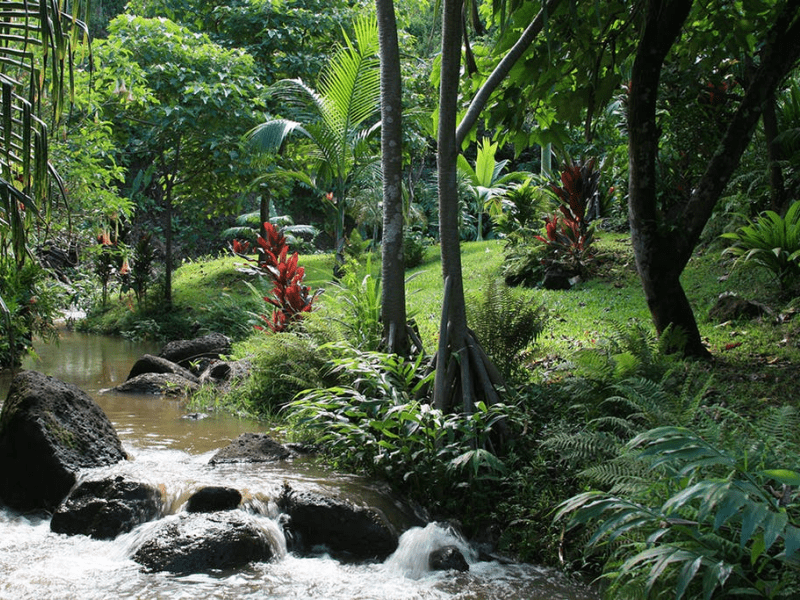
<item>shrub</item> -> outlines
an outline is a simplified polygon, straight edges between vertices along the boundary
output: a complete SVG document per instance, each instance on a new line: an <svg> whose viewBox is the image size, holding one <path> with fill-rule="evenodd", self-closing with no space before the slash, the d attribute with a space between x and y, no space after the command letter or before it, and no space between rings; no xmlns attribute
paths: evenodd
<svg viewBox="0 0 800 600"><path fill-rule="evenodd" d="M605 594L609 597L661 598L710 598L719 594L730 597L796 598L799 591L800 504L790 490L800 484L800 473L786 468L795 465L798 449L795 443L787 454L787 445L777 438L770 438L762 428L755 431L756 437L739 437L735 445L718 444L687 428L670 426L654 428L637 436L626 446L625 454L642 465L640 483L619 494L590 490L561 503L555 519L569 518L569 526L590 527L589 549L607 548L606 577L611 583ZM785 440L797 426L796 412L783 410Z"/></svg>
<svg viewBox="0 0 800 600"><path fill-rule="evenodd" d="M734 244L722 253L735 256L735 264L751 262L768 270L776 277L782 290L791 289L800 279L800 202L794 202L784 218L772 211L764 211L754 222L748 219L748 223L734 232L723 233L721 237L733 240Z"/></svg>
<svg viewBox="0 0 800 600"><path fill-rule="evenodd" d="M58 301L58 289L48 282L47 273L38 263L29 260L20 268L13 259L0 258L0 334L0 368L5 367L18 366L23 355L33 350L33 337L39 335L45 342L54 339L57 335L53 321L56 314Z"/></svg>
<svg viewBox="0 0 800 600"><path fill-rule="evenodd" d="M355 347L361 350L376 351L381 346L383 330L380 320L381 306L380 281L372 273L371 258L368 257L366 263L366 274L360 276L358 263L351 261L346 264L341 279L335 284L331 293L327 295L326 309L331 318L335 319L341 327L345 338Z"/></svg>
<svg viewBox="0 0 800 600"><path fill-rule="evenodd" d="M505 377L512 377L520 373L524 368L520 355L540 335L544 328L545 311L543 305L539 305L514 292L500 280L491 277L483 287L481 292L471 297L467 305L468 320L483 348Z"/></svg>
<svg viewBox="0 0 800 600"><path fill-rule="evenodd" d="M587 266L594 255L592 247L595 226L589 222L599 216L599 196L598 192L599 172L594 169L595 159L582 162L576 162L566 165L561 175L561 186L550 184L549 189L559 201L558 211L545 220L545 236L537 235L536 238L546 246L546 263L555 263L571 271L582 274L586 274Z"/></svg>
<svg viewBox="0 0 800 600"><path fill-rule="evenodd" d="M250 364L248 376L221 396L216 392L209 398L201 392L192 399L193 405L199 407L219 405L233 412L259 417L273 417L299 393L310 388L324 387L331 383L323 376L328 367L327 356L309 335L293 332L278 332L268 336L256 336L237 348L237 354L243 355Z"/></svg>
<svg viewBox="0 0 800 600"><path fill-rule="evenodd" d="M155 260L155 250L152 240L152 233L141 235L133 248L131 269L130 276L130 284L135 294L138 306L141 308L147 305L147 294L153 275L153 268Z"/></svg>
<svg viewBox="0 0 800 600"><path fill-rule="evenodd" d="M406 269L412 269L422 264L427 246L421 233L406 228L404 231L404 261Z"/></svg>
<svg viewBox="0 0 800 600"><path fill-rule="evenodd" d="M427 375L420 356L411 361L392 354L361 351L341 343L330 349L339 355L332 360L332 374L339 379L338 386L309 390L287 407L291 420L299 430L308 432L324 445L335 466L384 478L423 501L437 503L453 499L453 494L464 485L464 491L495 479L506 469L501 461L486 448L494 426L501 420L510 421L510 408L503 405L488 407L481 403L472 415L447 415L418 399L430 382L432 374Z"/></svg>

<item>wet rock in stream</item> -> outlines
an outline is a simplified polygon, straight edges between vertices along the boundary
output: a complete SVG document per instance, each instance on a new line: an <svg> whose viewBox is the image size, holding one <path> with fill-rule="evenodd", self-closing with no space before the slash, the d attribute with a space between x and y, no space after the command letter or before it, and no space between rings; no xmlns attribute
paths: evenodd
<svg viewBox="0 0 800 600"><path fill-rule="evenodd" d="M469 565L460 549L454 545L448 545L432 551L428 557L428 563L430 570L438 571L445 570L454 570L464 572L469 570Z"/></svg>
<svg viewBox="0 0 800 600"><path fill-rule="evenodd" d="M397 550L399 537L396 530L379 511L372 508L358 506L346 500L306 491L296 491L286 484L278 501L279 508L289 517L285 527L292 552L309 553L317 546L324 546L335 557L348 560L383 560Z"/></svg>
<svg viewBox="0 0 800 600"><path fill-rule="evenodd" d="M13 379L0 417L0 498L9 506L18 510L55 509L77 481L77 473L82 469L111 465L123 460L126 456L119 439L109 419L93 399L77 387L34 371L23 371Z"/></svg>
<svg viewBox="0 0 800 600"><path fill-rule="evenodd" d="M210 465L229 463L258 463L284 460L292 456L292 452L286 447L275 441L266 434L254 433L244 433L234 440L227 446L219 450L209 461Z"/></svg>
<svg viewBox="0 0 800 600"><path fill-rule="evenodd" d="M164 358L147 354L143 354L136 362L131 369L126 380L131 380L139 375L147 373L164 373L177 375L199 385L200 381L190 370Z"/></svg>
<svg viewBox="0 0 800 600"><path fill-rule="evenodd" d="M131 531L135 526L153 519L159 515L162 503L162 494L159 489L148 484L126 480L121 475L113 478L82 482L56 510L51 520L51 530L56 533L62 533L70 535L82 534L98 539L113 539L120 534Z"/></svg>
<svg viewBox="0 0 800 600"><path fill-rule="evenodd" d="M221 486L209 486L201 489L190 496L187 502L186 509L189 513L199 512L212 512L237 509L242 500L242 495L237 489Z"/></svg>
<svg viewBox="0 0 800 600"><path fill-rule="evenodd" d="M184 396L199 389L199 384L174 373L142 373L109 390L103 391L127 394L158 395L167 396Z"/></svg>
<svg viewBox="0 0 800 600"><path fill-rule="evenodd" d="M191 368L192 363L205 359L219 359L221 356L231 354L231 338L219 333L211 333L207 335L188 340L177 340L169 342L161 349L159 356L187 368Z"/></svg>
<svg viewBox="0 0 800 600"><path fill-rule="evenodd" d="M267 561L278 554L279 545L261 526L257 518L241 510L209 513L183 513L164 520L150 532L148 539L135 552L133 559L147 571L163 571L179 574L200 573L241 567L251 562Z"/></svg>

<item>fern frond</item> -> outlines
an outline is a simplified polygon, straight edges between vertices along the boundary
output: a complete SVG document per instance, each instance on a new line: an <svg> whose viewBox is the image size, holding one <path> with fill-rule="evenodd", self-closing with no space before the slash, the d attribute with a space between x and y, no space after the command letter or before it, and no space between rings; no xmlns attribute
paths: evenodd
<svg viewBox="0 0 800 600"><path fill-rule="evenodd" d="M798 439L797 432L800 427L800 412L794 406L785 405L771 409L758 423L758 429L762 432L767 445L789 452L800 453L800 443Z"/></svg>
<svg viewBox="0 0 800 600"><path fill-rule="evenodd" d="M658 475L650 470L646 464L632 457L623 455L613 460L593 465L581 471L578 476L586 479L590 484L599 488L608 490L610 494L640 495L653 486L654 478Z"/></svg>
<svg viewBox="0 0 800 600"><path fill-rule="evenodd" d="M633 437L641 431L641 426L635 422L636 413L627 418L615 416L603 416L592 420L591 424L599 430L612 432L622 439L629 439Z"/></svg>
<svg viewBox="0 0 800 600"><path fill-rule="evenodd" d="M560 453L562 460L569 461L603 460L617 456L622 448L622 444L616 436L604 432L582 431L576 434L558 433L543 441L544 446Z"/></svg>

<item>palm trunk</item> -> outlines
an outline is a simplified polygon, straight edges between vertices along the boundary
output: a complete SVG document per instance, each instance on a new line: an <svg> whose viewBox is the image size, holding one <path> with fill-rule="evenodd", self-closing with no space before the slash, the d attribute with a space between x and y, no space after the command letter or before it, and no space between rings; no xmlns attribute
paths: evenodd
<svg viewBox="0 0 800 600"><path fill-rule="evenodd" d="M407 355L409 348L406 325L405 286L405 271L403 239L402 162L402 117L400 57L393 0L376 0L380 46L381 74L381 163L383 175L383 216L381 312L384 344L388 352Z"/></svg>

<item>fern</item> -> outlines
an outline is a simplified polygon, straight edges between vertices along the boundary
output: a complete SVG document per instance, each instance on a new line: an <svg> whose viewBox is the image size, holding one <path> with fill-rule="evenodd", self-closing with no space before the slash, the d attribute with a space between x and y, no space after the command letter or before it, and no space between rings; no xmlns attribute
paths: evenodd
<svg viewBox="0 0 800 600"><path fill-rule="evenodd" d="M468 322L488 355L505 377L512 377L520 373L524 367L519 355L536 340L543 330L545 312L543 307L516 293L500 280L490 277L480 293L471 297L467 307Z"/></svg>
<svg viewBox="0 0 800 600"><path fill-rule="evenodd" d="M800 473L785 465L797 465L797 454L781 454L795 443L784 435L787 430L779 421L782 413L791 427L797 412L778 409L754 428L758 438L741 440L729 447L720 445L689 429L674 426L660 427L643 432L630 441L617 459L584 470L584 475L610 488L611 492L591 491L576 496L560 504L556 519L569 518L570 526L588 527L592 533L587 547L597 549L610 543L605 577L611 582L607 595L617 598L636 588L643 598L670 597L710 597L721 591L726 597L742 595L764 597L796 597L800 568L800 505L789 491L800 484ZM781 494L775 494L773 486L783 486Z"/></svg>
<svg viewBox="0 0 800 600"><path fill-rule="evenodd" d="M800 455L800 442L797 436L797 432L800 427L800 412L795 406L785 405L774 409L768 413L758 425L765 438L771 440L777 454Z"/></svg>
<svg viewBox="0 0 800 600"><path fill-rule="evenodd" d="M582 431L574 434L564 433L555 434L544 440L543 446L558 453L562 461L571 463L603 460L613 458L619 455L622 445L618 437L603 431Z"/></svg>
<svg viewBox="0 0 800 600"><path fill-rule="evenodd" d="M621 455L610 461L599 463L589 467L580 472L580 476L594 486L609 490L610 494L641 493L652 485L653 475L649 467L627 455Z"/></svg>

